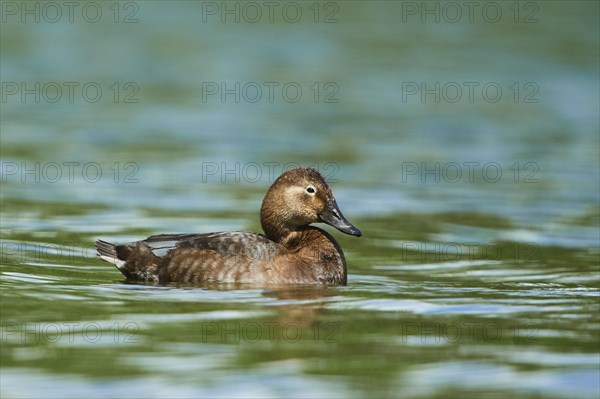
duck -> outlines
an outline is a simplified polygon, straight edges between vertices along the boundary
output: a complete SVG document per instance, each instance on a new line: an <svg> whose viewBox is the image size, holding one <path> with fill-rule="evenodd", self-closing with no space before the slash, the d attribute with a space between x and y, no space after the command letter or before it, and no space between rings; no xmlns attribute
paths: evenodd
<svg viewBox="0 0 600 399"><path fill-rule="evenodd" d="M97 256L101 259L114 264L129 281L166 285L171 283L198 284L224 283L264 285L281 285L298 284L335 286L347 284L347 266L342 248L330 233L311 224L325 223L346 234L358 237L362 236L361 231L347 220L340 210L331 188L319 171L309 167L298 167L282 173L267 190L260 211L260 221L264 234L240 231L193 234L163 234L151 236L143 240L120 245L100 240L96 241Z"/></svg>

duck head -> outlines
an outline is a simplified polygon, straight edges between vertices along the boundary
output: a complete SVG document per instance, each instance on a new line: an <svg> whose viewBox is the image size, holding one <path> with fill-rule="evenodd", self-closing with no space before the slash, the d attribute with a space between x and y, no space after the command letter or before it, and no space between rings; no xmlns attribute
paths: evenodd
<svg viewBox="0 0 600 399"><path fill-rule="evenodd" d="M344 233L359 237L363 234L344 217L338 206L332 191L321 174L316 169L300 167L290 170L282 174L270 187L264 199L261 209L261 222L263 229L269 238L276 240L288 232L300 230L311 223L324 222Z"/></svg>

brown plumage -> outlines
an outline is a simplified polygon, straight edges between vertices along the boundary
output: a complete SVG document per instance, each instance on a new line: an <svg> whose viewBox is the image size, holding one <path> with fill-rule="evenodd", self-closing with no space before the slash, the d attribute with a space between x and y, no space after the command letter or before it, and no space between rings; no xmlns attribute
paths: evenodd
<svg viewBox="0 0 600 399"><path fill-rule="evenodd" d="M361 237L361 232L344 218L338 207L330 187L318 171L311 168L296 168L281 175L270 187L263 201L260 214L264 235L245 232L225 232L201 234L166 234L152 236L144 240L123 245L116 245L100 240L96 242L98 257L115 264L125 277L131 280L159 283L243 283L263 285L282 284L312 284L345 285L347 280L346 263L342 249L330 234L309 224L317 222L324 222L347 234Z"/></svg>

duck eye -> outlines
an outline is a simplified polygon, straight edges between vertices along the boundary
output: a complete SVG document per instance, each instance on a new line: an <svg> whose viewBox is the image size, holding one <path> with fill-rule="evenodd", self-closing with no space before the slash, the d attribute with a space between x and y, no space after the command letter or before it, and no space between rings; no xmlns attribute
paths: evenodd
<svg viewBox="0 0 600 399"><path fill-rule="evenodd" d="M309 185L306 189L307 192L311 194L315 193L315 191L316 191L314 187L310 186Z"/></svg>

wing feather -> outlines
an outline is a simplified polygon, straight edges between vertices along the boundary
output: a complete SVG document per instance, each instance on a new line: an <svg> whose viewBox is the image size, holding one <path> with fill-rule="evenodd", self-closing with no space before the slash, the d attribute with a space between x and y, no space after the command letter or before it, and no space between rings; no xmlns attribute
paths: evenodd
<svg viewBox="0 0 600 399"><path fill-rule="evenodd" d="M260 234L244 232L218 232L216 233L194 234L162 234L149 237L141 242L148 246L156 256L163 257L170 251L177 248L191 248L214 251L223 254L229 254L244 255L250 258L269 261L273 260L276 254L287 250L282 246Z"/></svg>

